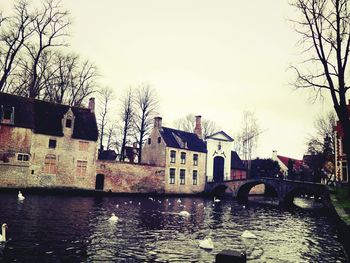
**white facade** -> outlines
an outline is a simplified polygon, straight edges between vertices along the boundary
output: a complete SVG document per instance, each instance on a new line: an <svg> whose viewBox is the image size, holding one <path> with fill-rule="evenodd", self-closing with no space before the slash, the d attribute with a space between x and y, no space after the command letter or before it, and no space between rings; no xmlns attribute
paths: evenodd
<svg viewBox="0 0 350 263"><path fill-rule="evenodd" d="M283 173L283 174L285 178L288 174L288 167L279 159L277 155L277 151L274 150L272 154L272 159L273 161L277 161L279 165L281 170Z"/></svg>
<svg viewBox="0 0 350 263"><path fill-rule="evenodd" d="M207 165L206 165L208 181L213 181L214 177L214 161L216 157L222 157L224 160L223 165L224 163L223 172L223 179L229 180L231 172L231 154L233 139L224 132L221 131L206 137L207 149Z"/></svg>

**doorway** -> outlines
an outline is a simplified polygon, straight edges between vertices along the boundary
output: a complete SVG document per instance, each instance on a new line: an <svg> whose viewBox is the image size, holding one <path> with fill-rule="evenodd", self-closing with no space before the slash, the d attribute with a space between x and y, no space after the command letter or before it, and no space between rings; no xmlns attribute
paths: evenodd
<svg viewBox="0 0 350 263"><path fill-rule="evenodd" d="M95 189L98 190L103 190L104 186L104 175L102 174L97 174L96 177Z"/></svg>
<svg viewBox="0 0 350 263"><path fill-rule="evenodd" d="M214 182L223 182L224 180L224 161L225 161L223 157L218 156L214 158L213 178Z"/></svg>

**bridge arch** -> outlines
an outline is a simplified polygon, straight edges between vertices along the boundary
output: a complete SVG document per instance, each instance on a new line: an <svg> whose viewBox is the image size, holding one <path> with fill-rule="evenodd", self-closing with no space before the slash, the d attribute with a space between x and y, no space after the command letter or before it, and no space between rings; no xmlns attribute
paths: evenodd
<svg viewBox="0 0 350 263"><path fill-rule="evenodd" d="M295 197L297 197L301 195L305 195L314 196L314 198L316 198L321 197L324 202L325 199L327 194L325 190L322 188L319 189L315 188L311 188L303 186L295 186L287 192L285 194L283 197L283 202L288 204L292 204Z"/></svg>
<svg viewBox="0 0 350 263"><path fill-rule="evenodd" d="M224 184L218 184L211 190L210 194L217 197L219 196L228 195L232 197L234 196L234 190L229 187L228 185Z"/></svg>
<svg viewBox="0 0 350 263"><path fill-rule="evenodd" d="M247 200L250 190L254 187L261 184L265 185L265 193L267 192L273 196L275 196L279 198L280 199L281 198L281 194L277 188L271 184L268 183L260 180L256 180L254 181L249 181L239 186L236 191L236 198L242 200Z"/></svg>

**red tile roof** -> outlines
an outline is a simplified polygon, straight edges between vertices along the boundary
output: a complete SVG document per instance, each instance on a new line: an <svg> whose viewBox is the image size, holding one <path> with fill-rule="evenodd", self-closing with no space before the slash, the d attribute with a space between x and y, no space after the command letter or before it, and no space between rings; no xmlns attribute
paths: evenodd
<svg viewBox="0 0 350 263"><path fill-rule="evenodd" d="M283 156L279 155L277 155L277 157L284 165L288 167L288 164L289 160L292 160L294 164L294 169L299 170L300 170L303 163L303 161L301 160L299 160Z"/></svg>

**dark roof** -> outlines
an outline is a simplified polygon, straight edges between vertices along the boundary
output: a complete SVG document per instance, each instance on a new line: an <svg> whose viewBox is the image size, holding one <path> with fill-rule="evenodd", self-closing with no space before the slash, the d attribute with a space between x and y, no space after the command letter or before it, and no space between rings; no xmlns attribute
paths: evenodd
<svg viewBox="0 0 350 263"><path fill-rule="evenodd" d="M34 127L34 110L33 106L34 102L34 99L31 99L0 92L0 106L4 107L8 107L10 108L14 107L14 126L33 129ZM0 110L0 118L1 116L2 112Z"/></svg>
<svg viewBox="0 0 350 263"><path fill-rule="evenodd" d="M160 133L167 146L170 147L189 150L192 151L201 152L206 153L207 151L205 143L194 133L187 132L170 128L164 127L160 128Z"/></svg>
<svg viewBox="0 0 350 263"><path fill-rule="evenodd" d="M14 107L15 111L14 118L14 126L19 127L29 128L33 129L35 133L57 136L63 136L62 127L62 119L64 115L69 110L70 106L43 101L39 100L12 95L4 93L0 93L0 105L3 105L7 107ZM88 109L75 107L71 107L73 113L75 118L72 138L96 141L98 137L98 132L95 114Z"/></svg>
<svg viewBox="0 0 350 263"><path fill-rule="evenodd" d="M231 170L246 170L246 169L243 162L242 161L238 155L237 152L233 151L231 151Z"/></svg>
<svg viewBox="0 0 350 263"><path fill-rule="evenodd" d="M102 151L99 155L99 159L102 160L115 160L117 156L117 153L113 150L106 150Z"/></svg>
<svg viewBox="0 0 350 263"><path fill-rule="evenodd" d="M73 133L72 138L82 139L96 141L98 138L98 131L96 119L95 114L90 111L90 109L80 108L76 107L72 107L72 110L75 117Z"/></svg>

